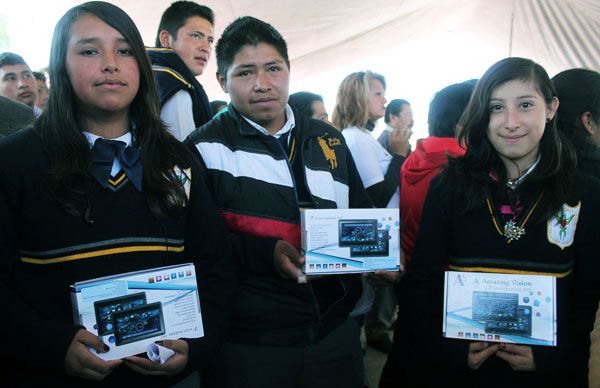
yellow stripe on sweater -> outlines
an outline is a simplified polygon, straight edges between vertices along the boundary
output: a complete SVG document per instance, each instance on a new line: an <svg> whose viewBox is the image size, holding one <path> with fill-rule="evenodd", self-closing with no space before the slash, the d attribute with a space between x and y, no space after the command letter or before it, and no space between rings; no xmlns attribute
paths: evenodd
<svg viewBox="0 0 600 388"><path fill-rule="evenodd" d="M21 257L21 261L25 263L43 265L50 264L54 264L91 258L107 255L116 254L135 252L161 251L178 252L184 252L184 246L175 247L162 245L155 245L153 246L131 246L118 248L114 248L82 253L64 256L51 259L40 259L25 257Z"/></svg>
<svg viewBox="0 0 600 388"><path fill-rule="evenodd" d="M452 265L448 268L455 271L472 272L499 273L510 274L536 275L549 276L553 276L559 278L563 278L571 274L572 268L566 272L561 273L539 272L532 271L514 270L507 269L501 268L477 267L463 267Z"/></svg>
<svg viewBox="0 0 600 388"><path fill-rule="evenodd" d="M166 68L162 67L153 66L151 70L156 71L164 72L170 74L184 84L188 89L192 89L193 85L185 80L181 75L174 71Z"/></svg>

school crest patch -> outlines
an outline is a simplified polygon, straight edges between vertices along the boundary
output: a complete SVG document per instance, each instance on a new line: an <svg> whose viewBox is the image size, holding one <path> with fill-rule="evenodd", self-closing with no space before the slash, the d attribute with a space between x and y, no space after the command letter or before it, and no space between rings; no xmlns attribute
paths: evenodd
<svg viewBox="0 0 600 388"><path fill-rule="evenodd" d="M558 246L563 249L573 244L581 203L580 201L575 207L571 207L564 203L560 212L549 220L547 226L547 237L549 242Z"/></svg>

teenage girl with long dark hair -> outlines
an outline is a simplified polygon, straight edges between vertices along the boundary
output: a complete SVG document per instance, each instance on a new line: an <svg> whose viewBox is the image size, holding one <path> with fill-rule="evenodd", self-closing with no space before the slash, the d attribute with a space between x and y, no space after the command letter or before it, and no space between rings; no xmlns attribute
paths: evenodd
<svg viewBox="0 0 600 388"><path fill-rule="evenodd" d="M151 70L140 35L131 19L119 7L103 2L90 2L72 8L58 22L53 38L49 71L52 85L48 107L34 126L5 139L0 145L0 281L3 311L0 327L4 335L5 354L3 384L21 386L82 386L101 380L103 385L167 386L190 370L207 368L218 349L226 328L229 299L234 289L233 271L226 232L201 176L201 172L186 148L168 133L159 118L158 101ZM81 280L193 261L196 267L205 336L199 340L171 339L162 344L177 352L165 364L155 363L141 357L129 357L124 360L103 361L88 350L106 351L106 345L90 331L73 323L69 285Z"/></svg>

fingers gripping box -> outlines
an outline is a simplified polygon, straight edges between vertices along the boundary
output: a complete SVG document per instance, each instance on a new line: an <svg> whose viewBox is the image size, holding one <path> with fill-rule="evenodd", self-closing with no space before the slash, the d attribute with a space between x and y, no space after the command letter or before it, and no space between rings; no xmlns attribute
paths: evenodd
<svg viewBox="0 0 600 388"><path fill-rule="evenodd" d="M556 278L551 276L503 274L447 271L445 277L443 336L451 338L499 342L510 342L519 344L556 346L557 325L556 314Z"/></svg>
<svg viewBox="0 0 600 388"><path fill-rule="evenodd" d="M107 352L96 355L105 360L112 360L147 352L147 348L156 341L164 339L195 338L204 336L203 330L195 269L193 264L183 264L122 274L78 282L71 286L71 297L75 323L82 325L88 331L96 335L111 349Z"/></svg>
<svg viewBox="0 0 600 388"><path fill-rule="evenodd" d="M380 269L394 271L399 270L400 256L399 243L400 229L399 209L305 209L301 211L302 246L306 259L304 271L307 275L362 272L373 272Z"/></svg>

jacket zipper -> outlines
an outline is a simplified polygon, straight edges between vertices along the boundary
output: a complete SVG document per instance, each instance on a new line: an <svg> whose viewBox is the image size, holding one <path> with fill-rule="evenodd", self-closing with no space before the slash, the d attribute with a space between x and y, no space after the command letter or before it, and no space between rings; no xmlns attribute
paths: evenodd
<svg viewBox="0 0 600 388"><path fill-rule="evenodd" d="M311 283L309 281L306 285L309 289L317 322L316 327L309 327L309 343L316 343L318 329L321 325L321 318L327 315L334 305L344 299L347 292L345 284L338 279L338 282L341 286L343 291L342 296L339 300L333 302L325 312L321 314L318 303L317 298ZM291 163L282 145L276 139L272 139L278 146L285 158L294 187L294 194L296 205L299 209L299 204L296 181ZM301 158L300 162L304 169L303 158L303 151L305 142L311 138L302 139L302 143L300 144L295 157ZM303 178L305 186L316 208L318 208L318 203L310 190L310 188L307 181L306 174L303 174Z"/></svg>

